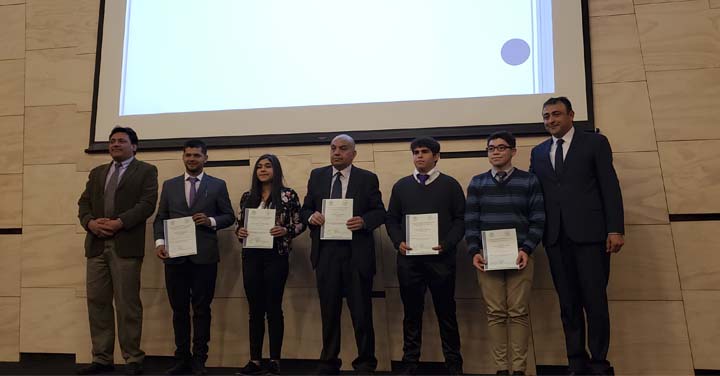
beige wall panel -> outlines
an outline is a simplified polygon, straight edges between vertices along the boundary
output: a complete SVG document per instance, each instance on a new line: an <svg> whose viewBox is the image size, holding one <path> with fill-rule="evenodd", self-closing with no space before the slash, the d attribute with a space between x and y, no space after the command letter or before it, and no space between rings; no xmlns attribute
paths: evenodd
<svg viewBox="0 0 720 376"><path fill-rule="evenodd" d="M21 235L0 235L0 297L20 297L21 260Z"/></svg>
<svg viewBox="0 0 720 376"><path fill-rule="evenodd" d="M636 225L626 227L625 245L620 253L611 256L610 281L608 289L608 295L610 300L681 300L680 284L676 262L670 225Z"/></svg>
<svg viewBox="0 0 720 376"><path fill-rule="evenodd" d="M0 297L0 361L5 362L19 362L19 339L20 317L20 297Z"/></svg>
<svg viewBox="0 0 720 376"><path fill-rule="evenodd" d="M638 152L636 153L613 153L613 162L621 185L625 215L625 224L654 224L669 223L665 194L659 160L657 152Z"/></svg>
<svg viewBox="0 0 720 376"><path fill-rule="evenodd" d="M717 351L720 346L720 320L718 320L718 307L720 307L720 291L683 291L683 298L693 359L693 364L695 369L720 369L720 359L717 355Z"/></svg>
<svg viewBox="0 0 720 376"><path fill-rule="evenodd" d="M242 260L241 247L234 233L234 228L218 231L220 254L220 262L218 268L218 275L216 283L216 297L245 297L242 278Z"/></svg>
<svg viewBox="0 0 720 376"><path fill-rule="evenodd" d="M85 299L76 299L74 289L68 288L22 288L20 323L20 351L35 353L68 353L87 346L89 331L86 308L84 304Z"/></svg>
<svg viewBox="0 0 720 376"><path fill-rule="evenodd" d="M696 0L658 4L642 5L636 6L636 12L644 62L647 71L693 69L715 67L720 66L720 31L717 27L717 18L720 14L717 10L708 8L708 2L704 0Z"/></svg>
<svg viewBox="0 0 720 376"><path fill-rule="evenodd" d="M590 29L593 83L599 83L633 81L640 81L645 79L644 69L636 21L634 13L618 16L594 17L590 18Z"/></svg>
<svg viewBox="0 0 720 376"><path fill-rule="evenodd" d="M24 104L25 90L24 85L26 64L25 60L6 60L0 62L0 116L15 115L22 115L24 112Z"/></svg>
<svg viewBox="0 0 720 376"><path fill-rule="evenodd" d="M9 175L0 175L0 178L3 179L3 184L0 185L0 208L3 208L0 212L0 228L17 228L22 226L23 209L22 205L23 183L23 174L11 174Z"/></svg>
<svg viewBox="0 0 720 376"><path fill-rule="evenodd" d="M289 257L290 266L288 279L285 285L289 288L308 288L315 289L317 285L315 277L315 272L310 261L311 243L309 231L305 231L304 233L294 239L292 245L293 249ZM381 253L377 249L376 252Z"/></svg>
<svg viewBox="0 0 720 376"><path fill-rule="evenodd" d="M0 5L7 5L24 4L25 2L25 0L0 0Z"/></svg>
<svg viewBox="0 0 720 376"><path fill-rule="evenodd" d="M249 359L248 307L246 299L240 299L236 298L230 299L213 299L212 310L211 341L209 347L207 366L240 367L244 366ZM266 350L265 355L269 356Z"/></svg>
<svg viewBox="0 0 720 376"><path fill-rule="evenodd" d="M537 364L548 365L567 365L567 359L565 349L565 343L562 325L560 318L560 309L556 292L553 290L533 290L530 303L530 308L531 324L533 336L533 341L539 345L535 347L535 355Z"/></svg>
<svg viewBox="0 0 720 376"><path fill-rule="evenodd" d="M13 59L23 59L25 56L25 5L13 5L11 6L4 6L0 8L0 60Z"/></svg>
<svg viewBox="0 0 720 376"><path fill-rule="evenodd" d="M174 334L172 324L172 310L169 303L165 289L149 289L143 288L141 291L141 298L143 306L143 331L141 341L141 348L149 355L173 356L175 351L174 338ZM121 356L114 361L117 363L123 361ZM211 346L210 353L214 350ZM216 320L213 324L218 324Z"/></svg>
<svg viewBox="0 0 720 376"><path fill-rule="evenodd" d="M608 137L614 152L647 151L657 150L653 121L646 82L630 82L628 83L615 83L594 85L595 121L596 127L600 129L602 133Z"/></svg>
<svg viewBox="0 0 720 376"><path fill-rule="evenodd" d="M486 149L486 139L478 137L461 140L440 140L441 146L441 153L446 152L482 151ZM410 151L409 148L411 140L410 139L406 142L383 142L373 143L374 152L401 151L407 152L411 161ZM543 141L547 137L521 137L517 139L517 146L534 146ZM541 120L539 116L538 120Z"/></svg>
<svg viewBox="0 0 720 376"><path fill-rule="evenodd" d="M633 375L645 374L650 375L688 375L693 374L693 367L683 306L683 302L645 301L641 302L627 301L612 301L610 305L611 341L608 357L615 369L616 374Z"/></svg>
<svg viewBox="0 0 720 376"><path fill-rule="evenodd" d="M720 0L709 0L710 8L720 8Z"/></svg>
<svg viewBox="0 0 720 376"><path fill-rule="evenodd" d="M720 290L720 255L717 251L717 246L714 240L716 236L720 231L720 221L707 221L705 222L672 222L672 229L677 259L677 265L683 290Z"/></svg>
<svg viewBox="0 0 720 376"><path fill-rule="evenodd" d="M23 116L5 116L0 118L0 139L3 140L4 146L0 152L0 173L7 174L13 174L22 173L23 169Z"/></svg>
<svg viewBox="0 0 720 376"><path fill-rule="evenodd" d="M164 267L164 263L156 256L155 249L155 244L153 230L153 223L146 223L145 250L145 256L143 262L141 273L141 287L144 289L161 289L165 292Z"/></svg>
<svg viewBox="0 0 720 376"><path fill-rule="evenodd" d="M250 167L246 166L232 166L228 167L212 167L206 168L206 172L211 175L225 181L227 186L230 199L235 215L238 214L240 200L243 193L249 190L250 180ZM184 169L176 171L176 176L184 172Z"/></svg>
<svg viewBox="0 0 720 376"><path fill-rule="evenodd" d="M25 118L25 132L24 163L29 165L40 164L75 163L84 156L84 150L88 145L88 134L90 127L91 112L77 112L74 104L65 106L27 107Z"/></svg>
<svg viewBox="0 0 720 376"><path fill-rule="evenodd" d="M84 152L84 150L87 146L86 144L81 151L80 155L80 159L76 160L76 172L83 172L86 177L91 170L99 165L109 163L111 159L109 155L105 152L106 153L89 154ZM144 153L140 153L135 156L140 160L144 160ZM156 164L153 161L152 164Z"/></svg>
<svg viewBox="0 0 720 376"><path fill-rule="evenodd" d="M659 141L676 140L715 139L720 138L720 131L717 126L717 120L720 116L720 107L717 100L720 95L720 69L689 70L648 73L648 86L652 105L656 136Z"/></svg>
<svg viewBox="0 0 720 376"><path fill-rule="evenodd" d="M79 50L75 48L64 48L60 49L26 51L26 57L27 63L25 89L26 93L25 100L25 106L31 106L65 105L76 104L78 111L90 111L91 107L95 61L95 54L78 54Z"/></svg>
<svg viewBox="0 0 720 376"><path fill-rule="evenodd" d="M589 15L592 17L634 13L633 2L632 0L589 0Z"/></svg>
<svg viewBox="0 0 720 376"><path fill-rule="evenodd" d="M716 162L720 159L720 141L691 141L659 142L658 146L663 175L664 186L666 191L669 213L673 214L688 213L716 213L720 211L720 164Z"/></svg>
<svg viewBox="0 0 720 376"><path fill-rule="evenodd" d="M68 287L81 290L85 285L86 260L84 256L84 235L75 233L73 225L64 225L62 226L24 226L22 237L22 287Z"/></svg>
<svg viewBox="0 0 720 376"><path fill-rule="evenodd" d="M71 164L59 164L57 165L47 165L25 166L23 177L23 225L39 225L60 224L75 225L78 221L77 215L78 211L77 202L84 189L88 174L75 172L75 166Z"/></svg>
<svg viewBox="0 0 720 376"><path fill-rule="evenodd" d="M27 50L34 50L67 47L78 47L78 53L95 53L97 42L97 36L99 5L99 0L28 0L27 5Z"/></svg>

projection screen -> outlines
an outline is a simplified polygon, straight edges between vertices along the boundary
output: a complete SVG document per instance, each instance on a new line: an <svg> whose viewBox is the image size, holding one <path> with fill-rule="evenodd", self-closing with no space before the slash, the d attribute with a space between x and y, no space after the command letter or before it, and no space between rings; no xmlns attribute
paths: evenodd
<svg viewBox="0 0 720 376"><path fill-rule="evenodd" d="M352 133L358 141L397 140L426 134L441 138L480 137L500 128L520 134L541 134L540 105L550 96L566 95L573 101L576 122L582 127L592 128L591 96L586 1L548 0L192 0L102 0L90 148L101 151L114 125L134 127L147 148L176 146L189 137L202 137L211 145L231 146L318 143L340 132Z"/></svg>

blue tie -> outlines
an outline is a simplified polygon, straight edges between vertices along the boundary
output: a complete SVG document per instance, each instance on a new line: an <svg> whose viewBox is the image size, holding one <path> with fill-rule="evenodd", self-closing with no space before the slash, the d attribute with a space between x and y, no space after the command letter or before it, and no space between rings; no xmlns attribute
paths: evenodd
<svg viewBox="0 0 720 376"><path fill-rule="evenodd" d="M418 174L417 177L421 185L426 185L427 180L429 179L429 175L427 174Z"/></svg>

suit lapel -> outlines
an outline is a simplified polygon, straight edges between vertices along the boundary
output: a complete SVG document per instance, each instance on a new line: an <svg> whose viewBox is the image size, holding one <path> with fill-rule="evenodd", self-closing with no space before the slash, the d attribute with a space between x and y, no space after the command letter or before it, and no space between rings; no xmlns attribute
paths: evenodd
<svg viewBox="0 0 720 376"><path fill-rule="evenodd" d="M579 153L583 146L582 145L584 141L584 135L582 131L576 128L571 143L564 160L564 173L572 166L575 155Z"/></svg>
<svg viewBox="0 0 720 376"><path fill-rule="evenodd" d="M129 180L136 171L138 168L138 164L136 159L133 159L128 166L126 170L122 175L122 176L118 185L118 190L123 188L122 187L126 184L124 183Z"/></svg>
<svg viewBox="0 0 720 376"><path fill-rule="evenodd" d="M552 143L552 138L549 139L542 143L539 150L540 154L540 158L539 163L542 165L538 167L538 170L545 169L549 171L549 175L553 177L557 177L556 172L555 174L554 168L550 159L550 151Z"/></svg>
<svg viewBox="0 0 720 376"><path fill-rule="evenodd" d="M195 201L190 209L195 208L200 206L200 202L207 196L206 193L208 185L208 178L209 178L207 174L205 174L205 175L201 181L200 180L200 185L197 190L195 198Z"/></svg>
<svg viewBox="0 0 720 376"><path fill-rule="evenodd" d="M351 171L350 176L347 183L348 185L346 192L345 198L354 198L357 190L358 183L357 174L358 176L357 170L358 170L354 165L351 169Z"/></svg>
<svg viewBox="0 0 720 376"><path fill-rule="evenodd" d="M328 166L322 174L321 179L321 190L320 190L322 199L330 197L330 191L333 177L331 172L333 171L332 166Z"/></svg>

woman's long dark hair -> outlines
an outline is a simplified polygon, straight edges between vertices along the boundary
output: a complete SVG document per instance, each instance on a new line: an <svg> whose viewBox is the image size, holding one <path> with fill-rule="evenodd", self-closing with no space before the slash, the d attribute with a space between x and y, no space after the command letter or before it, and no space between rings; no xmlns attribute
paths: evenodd
<svg viewBox="0 0 720 376"><path fill-rule="evenodd" d="M273 154L264 154L258 158L252 172L250 195L249 195L247 207L254 208L258 207L262 199L262 182L257 178L258 163L263 160L267 160L271 163L273 170L273 177L271 183L271 191L269 201L265 204L268 208L271 202L275 208L279 205L280 201L281 188L284 188L282 168L278 158Z"/></svg>

